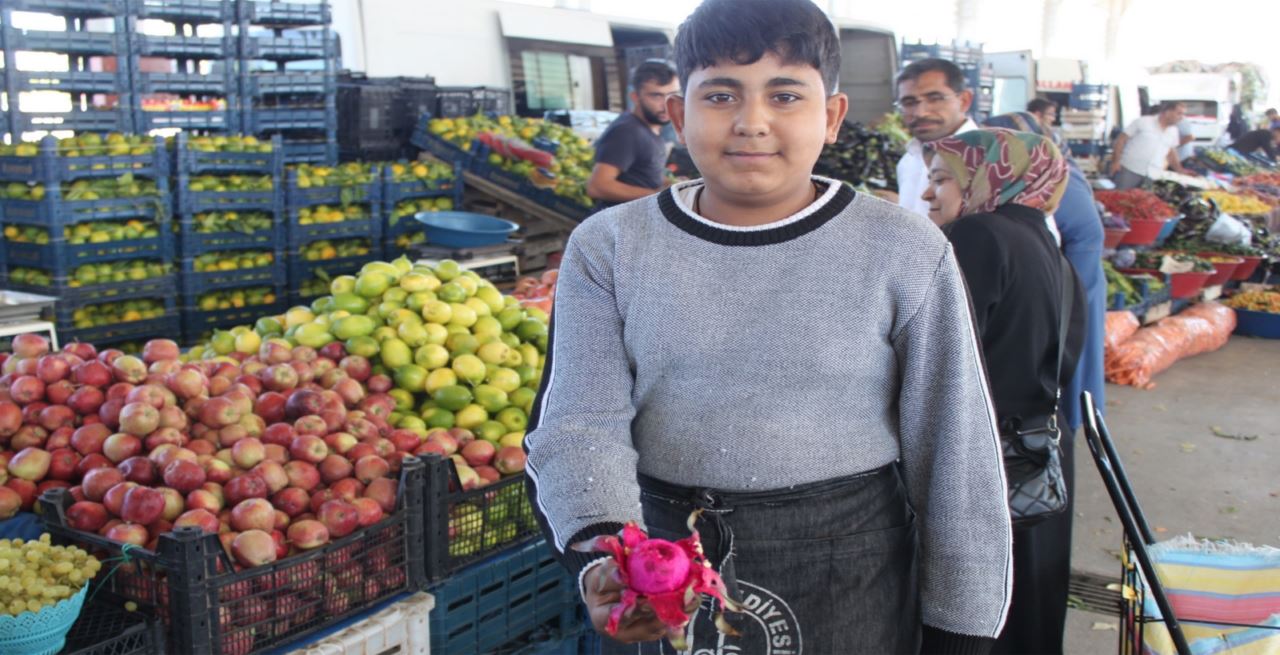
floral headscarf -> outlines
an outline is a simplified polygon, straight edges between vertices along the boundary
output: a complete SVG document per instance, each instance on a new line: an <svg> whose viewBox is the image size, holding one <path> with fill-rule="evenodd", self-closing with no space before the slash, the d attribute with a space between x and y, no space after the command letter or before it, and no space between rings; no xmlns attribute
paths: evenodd
<svg viewBox="0 0 1280 655"><path fill-rule="evenodd" d="M1068 177L1068 166L1060 151L1046 138L1035 134L1004 129L986 128L962 133L934 141L930 145L936 156L940 156L955 175L963 193L961 215L987 213L1005 204L1014 203L1037 209L1049 214L1055 211L1066 189Z"/></svg>

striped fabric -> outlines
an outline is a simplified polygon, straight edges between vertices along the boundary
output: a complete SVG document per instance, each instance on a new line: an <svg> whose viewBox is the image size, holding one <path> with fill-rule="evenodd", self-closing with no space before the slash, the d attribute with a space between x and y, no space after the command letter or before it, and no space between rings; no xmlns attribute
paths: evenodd
<svg viewBox="0 0 1280 655"><path fill-rule="evenodd" d="M1236 655L1280 655L1280 549L1222 542L1199 541L1189 535L1157 544L1149 550L1174 612L1179 617L1185 635L1195 655L1231 654ZM1144 633L1144 652L1151 655L1171 655L1177 652L1163 622L1153 620L1146 625ZM1149 618L1158 619L1161 615L1151 595L1145 594L1143 612Z"/></svg>

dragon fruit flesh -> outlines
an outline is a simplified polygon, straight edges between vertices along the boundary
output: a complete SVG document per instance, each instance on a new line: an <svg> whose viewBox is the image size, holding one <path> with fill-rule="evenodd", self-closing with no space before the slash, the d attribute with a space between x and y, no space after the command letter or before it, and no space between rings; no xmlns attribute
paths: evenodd
<svg viewBox="0 0 1280 655"><path fill-rule="evenodd" d="M718 600L722 610L741 611L729 597L724 582L705 557L698 534L694 528L700 510L689 516L688 525L692 536L676 541L651 538L633 522L624 526L621 538L614 536L597 537L574 548L580 550L610 553L617 567L624 586L620 603L613 608L605 630L616 635L622 616L643 598L650 604L655 614L669 629L669 638L678 651L687 649L683 635L691 616L684 610L700 594L707 594ZM725 620L722 611L716 615L715 624L722 633L732 635L738 634Z"/></svg>

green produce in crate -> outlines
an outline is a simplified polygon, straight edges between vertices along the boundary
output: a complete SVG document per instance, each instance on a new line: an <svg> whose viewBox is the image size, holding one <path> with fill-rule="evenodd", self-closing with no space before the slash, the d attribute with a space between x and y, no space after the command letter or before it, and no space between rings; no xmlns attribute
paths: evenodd
<svg viewBox="0 0 1280 655"><path fill-rule="evenodd" d="M454 176L453 166L434 160L433 161L397 162L390 164L394 182L403 182L422 181L427 188L434 188L441 182L452 181Z"/></svg>
<svg viewBox="0 0 1280 655"><path fill-rule="evenodd" d="M1188 253L1165 250L1138 252L1135 263L1135 268L1151 270L1161 270L1166 258L1171 259L1176 262L1193 264L1192 272L1211 272L1216 269L1211 262L1207 260Z"/></svg>
<svg viewBox="0 0 1280 655"><path fill-rule="evenodd" d="M198 308L202 311L211 311L237 309L253 306L274 304L277 300L276 290L268 286L215 291L202 294L197 300Z"/></svg>
<svg viewBox="0 0 1280 655"><path fill-rule="evenodd" d="M267 267L273 264L275 260L274 253L269 251L234 251L232 252L224 252L210 253L196 257L193 261L193 267L196 272L232 271Z"/></svg>
<svg viewBox="0 0 1280 655"><path fill-rule="evenodd" d="M349 204L338 208L327 205L320 205L312 207L306 207L298 209L298 223L303 226L319 224L330 224L351 221L366 220L370 217L369 209L366 205L358 204Z"/></svg>
<svg viewBox="0 0 1280 655"><path fill-rule="evenodd" d="M310 164L300 164L289 167L296 175L297 186L303 189L320 187L365 185L373 182L376 177L377 169L369 165L356 162L350 162L334 167L314 166Z"/></svg>
<svg viewBox="0 0 1280 655"><path fill-rule="evenodd" d="M1118 293L1124 293L1126 307L1136 305L1142 301L1141 293L1134 286L1131 278L1117 271L1109 261L1103 261L1103 267L1107 282L1107 299L1113 298Z"/></svg>
<svg viewBox="0 0 1280 655"><path fill-rule="evenodd" d="M120 301L94 304L78 308L73 313L73 328L82 329L159 318L165 316L165 307L162 301L156 300L145 299L139 300Z"/></svg>
<svg viewBox="0 0 1280 655"><path fill-rule="evenodd" d="M245 152L270 153L273 149L270 140L260 141L256 136L242 135L219 135L217 136L202 136L192 137L188 142L191 150L202 152L225 152L232 153Z"/></svg>
<svg viewBox="0 0 1280 655"><path fill-rule="evenodd" d="M389 223L394 226L403 218L412 216L417 213L439 211L452 211L454 207L453 197L438 197L406 200L397 203L392 212Z"/></svg>
<svg viewBox="0 0 1280 655"><path fill-rule="evenodd" d="M369 239L357 238L352 239L328 240L322 240L310 243L303 247L299 254L305 261L321 261L342 258L365 256L371 252L371 245Z"/></svg>
<svg viewBox="0 0 1280 655"><path fill-rule="evenodd" d="M274 180L272 175L230 175L224 176L202 175L201 176L190 178L187 189L193 192L254 192L271 191L274 187Z"/></svg>
<svg viewBox="0 0 1280 655"><path fill-rule="evenodd" d="M144 220L133 219L125 221L101 221L81 223L63 228L63 237L70 245L98 244L159 237L159 229L155 224ZM49 244L50 239L48 230L43 227L10 225L5 228L5 237L16 243L31 243L41 245Z"/></svg>
<svg viewBox="0 0 1280 655"><path fill-rule="evenodd" d="M97 156L107 155L112 156L139 156L153 153L155 149L153 138L143 135L126 135L118 133L111 133L104 136L89 132L72 137L58 140L57 154L66 157ZM39 145L35 143L19 143L12 145L0 145L0 156L33 157L39 155Z"/></svg>
<svg viewBox="0 0 1280 655"><path fill-rule="evenodd" d="M60 190L63 199L69 201L91 201L96 200L159 196L158 184L153 180L145 178L137 178L131 173L126 173L114 178L109 177L79 180L61 185ZM43 184L12 182L0 188L0 198L17 200L40 201L48 194Z"/></svg>
<svg viewBox="0 0 1280 655"><path fill-rule="evenodd" d="M74 270L70 279L65 282L69 288L78 288L102 284L112 284L128 282L139 282L167 275L172 272L172 267L169 263L151 260L136 259L125 261L81 265ZM53 284L53 276L47 271L35 268L18 267L10 270L9 275L11 281L32 286L49 286Z"/></svg>
<svg viewBox="0 0 1280 655"><path fill-rule="evenodd" d="M197 233L207 234L229 232L248 234L271 229L275 219L270 213L257 211L242 212L234 211L227 211L221 212L215 211L195 214L193 218Z"/></svg>

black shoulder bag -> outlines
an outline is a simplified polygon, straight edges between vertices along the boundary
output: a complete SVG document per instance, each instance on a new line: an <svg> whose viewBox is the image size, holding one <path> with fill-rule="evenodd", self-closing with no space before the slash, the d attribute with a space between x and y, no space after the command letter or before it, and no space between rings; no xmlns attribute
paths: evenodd
<svg viewBox="0 0 1280 655"><path fill-rule="evenodd" d="M1063 256L1059 254L1062 271L1060 325L1055 381L1058 388L1052 413L1047 416L1026 420L1016 417L1002 422L1000 427L1003 457L1008 487L1008 502L1014 528L1027 528L1065 510L1068 499L1062 467L1061 430L1058 422L1061 394L1061 373L1074 301L1073 271Z"/></svg>

